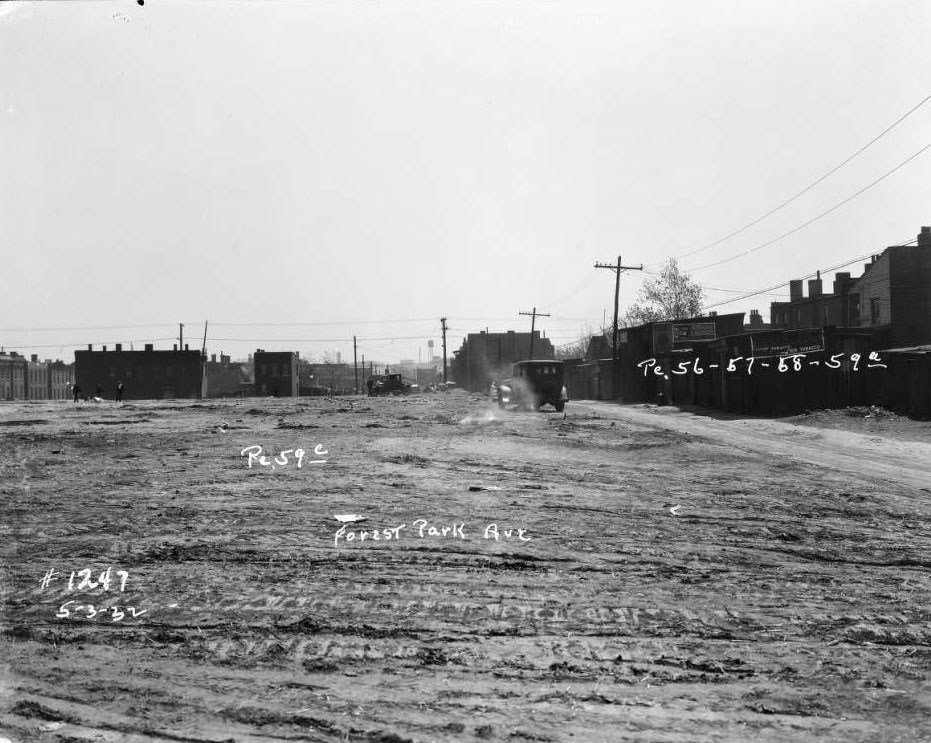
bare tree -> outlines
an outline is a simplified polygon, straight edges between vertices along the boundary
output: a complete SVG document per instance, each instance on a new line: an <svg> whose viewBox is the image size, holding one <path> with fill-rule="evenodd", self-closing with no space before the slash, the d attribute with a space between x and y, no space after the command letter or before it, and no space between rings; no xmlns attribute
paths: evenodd
<svg viewBox="0 0 931 743"><path fill-rule="evenodd" d="M625 316L625 324L629 327L652 322L674 320L696 316L701 314L703 295L702 287L679 269L676 259L670 258L664 265L659 277L645 283L638 296L638 302L630 306Z"/></svg>
<svg viewBox="0 0 931 743"><path fill-rule="evenodd" d="M588 337L582 337L575 341L563 344L555 348L555 358L559 360L574 359L583 358L587 350L589 341Z"/></svg>
<svg viewBox="0 0 931 743"><path fill-rule="evenodd" d="M569 342L556 347L555 352L555 358L560 360L573 359L579 359L585 357L589 347L590 339L598 333L590 323L586 323L581 329L581 336L575 341Z"/></svg>

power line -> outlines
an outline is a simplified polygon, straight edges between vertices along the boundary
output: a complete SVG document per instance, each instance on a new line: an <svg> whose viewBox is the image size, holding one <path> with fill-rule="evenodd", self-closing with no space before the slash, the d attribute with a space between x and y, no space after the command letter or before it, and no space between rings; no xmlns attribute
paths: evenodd
<svg viewBox="0 0 931 743"><path fill-rule="evenodd" d="M73 331L96 330L120 330L170 326L174 324L173 322L140 325L106 326L85 326L67 327L51 328L47 327L27 328L0 328L0 332L56 332L63 331L68 332Z"/></svg>
<svg viewBox="0 0 931 743"><path fill-rule="evenodd" d="M790 281L783 281L781 283L728 300L704 306L702 311L733 303L757 296L788 285ZM816 276L820 272L828 272L853 264L871 257L876 253L874 251L863 256L849 260L839 264L825 268L820 269L801 277L797 277L802 280ZM903 247L917 243L917 239L911 239L890 247Z"/></svg>
<svg viewBox="0 0 931 743"><path fill-rule="evenodd" d="M402 323L427 322L435 322L436 318L414 318L412 319L402 319L390 320L386 319L370 320L330 321L296 322L261 322L239 323L212 323L212 327L279 327L324 326L335 326L358 325Z"/></svg>
<svg viewBox="0 0 931 743"><path fill-rule="evenodd" d="M66 342L45 344L4 343L4 346L26 349L51 348L62 348L70 350L81 350L81 346L94 345L106 345L115 341L84 341L82 342ZM133 339L129 341L116 341L124 343L150 343L175 340L175 337L163 337L157 338Z"/></svg>
<svg viewBox="0 0 931 743"><path fill-rule="evenodd" d="M561 295L554 301L547 303L550 307L556 306L560 303L571 297L592 283L598 275L597 272L594 268L574 286L570 289Z"/></svg>
<svg viewBox="0 0 931 743"><path fill-rule="evenodd" d="M706 286L702 285L702 289L705 291L718 292L728 293L739 294L745 293L751 290L743 289L729 289L713 287ZM771 296L781 296L781 294L775 294L775 293Z"/></svg>
<svg viewBox="0 0 931 743"><path fill-rule="evenodd" d="M814 188L865 151L897 126L931 99L931 95L929 95L893 123L847 158L797 193L757 218L725 236L683 255L679 256L679 259L686 258L720 244L742 233L790 204Z"/></svg>
<svg viewBox="0 0 931 743"><path fill-rule="evenodd" d="M317 343L330 342L337 343L346 342L351 343L354 337L350 336L345 338L275 338L271 337L259 338L226 338L208 337L208 341L213 342L221 341L226 342L271 343ZM357 337L357 341L384 341L407 340L423 340L426 336L422 334L414 336Z"/></svg>
<svg viewBox="0 0 931 743"><path fill-rule="evenodd" d="M294 322L211 323L211 327L274 327L327 326L345 326L358 325L429 322L435 322L435 318L411 318L409 319L393 319L330 321ZM127 330L158 327L173 326L177 324L173 321L168 322L131 325L84 326L54 327L0 327L0 332L62 332L96 330Z"/></svg>
<svg viewBox="0 0 931 743"><path fill-rule="evenodd" d="M869 184L830 208L802 224L775 238L757 246L727 258L687 270L692 272L720 265L742 257L774 244L796 233L840 208L882 181L931 148L931 143L929 143L893 168Z"/></svg>

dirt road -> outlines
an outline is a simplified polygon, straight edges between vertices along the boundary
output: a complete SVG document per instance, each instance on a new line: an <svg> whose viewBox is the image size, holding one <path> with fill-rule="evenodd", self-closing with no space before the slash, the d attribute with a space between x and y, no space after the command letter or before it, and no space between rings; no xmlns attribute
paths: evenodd
<svg viewBox="0 0 931 743"><path fill-rule="evenodd" d="M0 740L25 741L382 741L921 741L931 737L931 426L910 421L906 437L771 420L715 419L668 409L571 402L564 414L495 411L483 397L459 393L407 397L98 404L4 404L0 409L3 675L0 691Z"/></svg>

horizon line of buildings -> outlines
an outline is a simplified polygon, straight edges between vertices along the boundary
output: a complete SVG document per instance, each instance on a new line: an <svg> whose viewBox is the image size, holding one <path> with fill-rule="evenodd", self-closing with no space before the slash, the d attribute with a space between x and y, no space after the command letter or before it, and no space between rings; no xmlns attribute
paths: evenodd
<svg viewBox="0 0 931 743"><path fill-rule="evenodd" d="M764 323L759 311L751 310L746 324L744 313L702 316L623 329L619 333L618 356L630 356L636 346L638 353L666 353L682 347L682 342L702 343L710 340L770 331L781 340L767 340L771 347L788 344L787 337L830 337L846 343L881 349L931 344L931 227L922 227L914 246L892 246L873 256L860 277L852 278L849 272L836 273L831 293L825 293L820 273L808 283L808 294L804 296L802 280L790 280L790 300L771 303L769 323ZM247 362L234 361L226 354L208 356L187 347L155 351L153 344L145 344L143 351L125 350L118 343L111 352L106 347L76 351L74 364L22 356L15 352L0 351L0 400L68 400L76 384L83 395L111 396L122 381L125 399L144 399L343 394L362 391L366 376L382 371L382 363L362 360L362 364L301 361L298 351L254 352ZM509 374L512 363L530 358L555 359L557 349L541 332L483 332L467 334L448 365L450 377L467 390L479 391ZM443 377L442 357L434 356L429 362L416 364L409 360L385 367L424 387ZM603 334L590 337L587 350L580 362L603 361L614 357L610 338ZM608 386L611 396L621 393L615 383ZM605 387L598 384L596 396L602 397Z"/></svg>
<svg viewBox="0 0 931 743"><path fill-rule="evenodd" d="M365 389L366 378L384 371L400 372L404 378L424 386L437 382L442 376L442 358L434 356L430 362L416 362L404 359L395 364L367 361L360 364L337 362L315 362L301 359L299 353L289 351L269 352L259 349L248 355L248 361L235 361L227 354L204 354L188 347L156 350L153 344L145 344L143 350L124 350L120 343L111 348L105 345L95 351L92 343L85 350L75 350L75 362L68 364L61 361L40 361L34 353L30 359L14 351L0 351L0 401L68 400L75 397L115 399L118 385L122 384L122 399L191 399L260 396L288 397L354 393Z"/></svg>

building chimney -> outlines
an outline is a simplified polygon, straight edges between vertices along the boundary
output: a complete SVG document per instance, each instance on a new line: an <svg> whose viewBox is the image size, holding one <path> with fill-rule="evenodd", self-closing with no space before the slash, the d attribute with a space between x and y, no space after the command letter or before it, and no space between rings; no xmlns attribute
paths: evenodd
<svg viewBox="0 0 931 743"><path fill-rule="evenodd" d="M762 318L758 310L752 309L750 312L749 325L752 327L759 327L763 325Z"/></svg>
<svg viewBox="0 0 931 743"><path fill-rule="evenodd" d="M105 352L107 351L107 346L105 345L102 346L102 351Z"/></svg>
<svg viewBox="0 0 931 743"><path fill-rule="evenodd" d="M839 272L841 273L836 273L833 288L833 292L838 295L843 293L846 285L850 278L850 272Z"/></svg>
<svg viewBox="0 0 931 743"><path fill-rule="evenodd" d="M153 344L145 344L144 349L147 352L151 352L155 349L154 348Z"/></svg>
<svg viewBox="0 0 931 743"><path fill-rule="evenodd" d="M218 356L214 353L215 354L211 354L211 363L216 363L217 357Z"/></svg>
<svg viewBox="0 0 931 743"><path fill-rule="evenodd" d="M32 354L31 356L31 360L33 363L37 363L38 361L38 355L36 354Z"/></svg>
<svg viewBox="0 0 931 743"><path fill-rule="evenodd" d="M122 350L122 345L121 343L117 343L115 346L115 350L118 352L121 352Z"/></svg>
<svg viewBox="0 0 931 743"><path fill-rule="evenodd" d="M184 350L187 351L189 350L189 344L184 344Z"/></svg>
<svg viewBox="0 0 931 743"><path fill-rule="evenodd" d="M918 246L925 247L931 247L931 227L927 226L922 226L920 232L918 236Z"/></svg>
<svg viewBox="0 0 931 743"><path fill-rule="evenodd" d="M803 293L803 284L802 280L790 280L790 301L794 301L802 299Z"/></svg>
<svg viewBox="0 0 931 743"><path fill-rule="evenodd" d="M89 351L93 351L93 346L92 344L88 344L87 350Z"/></svg>
<svg viewBox="0 0 931 743"><path fill-rule="evenodd" d="M177 351L178 349L178 348L177 344L173 344L173 351Z"/></svg>
<svg viewBox="0 0 931 743"><path fill-rule="evenodd" d="M823 291L822 282L820 279L820 271L818 274L819 278L808 281L808 296L811 298L820 297Z"/></svg>

